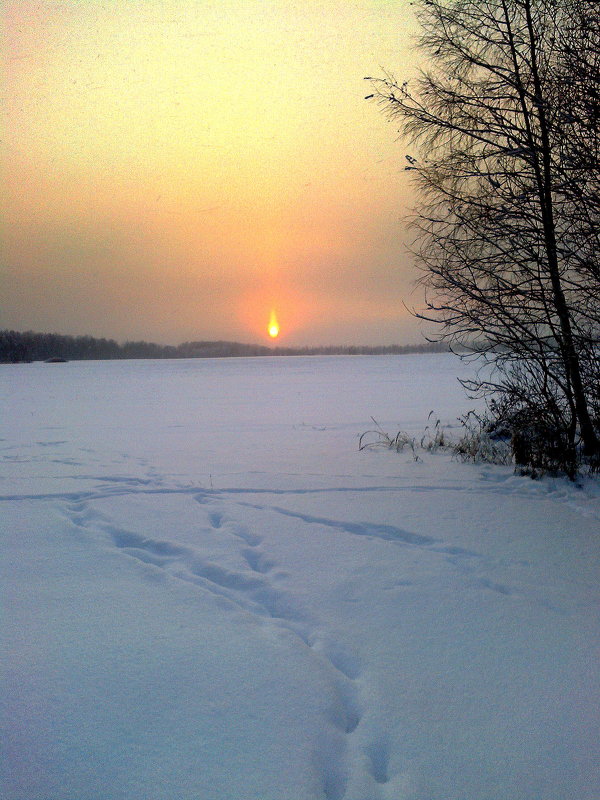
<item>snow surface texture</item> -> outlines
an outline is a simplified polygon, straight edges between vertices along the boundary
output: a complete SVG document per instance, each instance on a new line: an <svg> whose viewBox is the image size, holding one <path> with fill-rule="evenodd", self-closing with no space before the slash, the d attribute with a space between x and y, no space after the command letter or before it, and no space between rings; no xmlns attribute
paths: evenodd
<svg viewBox="0 0 600 800"><path fill-rule="evenodd" d="M592 480L579 489L561 480L533 482L513 475L510 468L459 464L444 454L358 450L358 436L376 420L388 431L422 432L430 408L448 425L472 406L454 377L466 369L450 355L426 356L106 362L2 366L1 508L4 669L2 673L3 771L0 795L4 800L571 800L600 798L598 710L600 491Z"/></svg>

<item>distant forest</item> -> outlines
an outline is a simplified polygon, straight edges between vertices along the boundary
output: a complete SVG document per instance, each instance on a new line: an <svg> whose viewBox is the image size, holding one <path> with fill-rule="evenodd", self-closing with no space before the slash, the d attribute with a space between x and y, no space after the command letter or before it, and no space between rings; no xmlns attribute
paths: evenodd
<svg viewBox="0 0 600 800"><path fill-rule="evenodd" d="M2 330L0 334L0 363L14 363L53 360L140 359L283 356L314 355L372 355L418 353L448 352L448 344L426 342L414 345L368 346L338 346L293 348L285 347L274 347L225 341L200 341L186 342L176 346L162 345L141 341L130 341L120 344L111 339L43 333Z"/></svg>

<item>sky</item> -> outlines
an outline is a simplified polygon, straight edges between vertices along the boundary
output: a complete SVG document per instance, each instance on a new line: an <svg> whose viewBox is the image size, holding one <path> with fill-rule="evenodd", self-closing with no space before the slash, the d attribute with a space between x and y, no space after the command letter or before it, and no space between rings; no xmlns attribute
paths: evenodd
<svg viewBox="0 0 600 800"><path fill-rule="evenodd" d="M286 345L385 344L420 341L419 326L404 307L419 304L413 285L418 274L407 251L406 215L415 204L397 125L364 97L372 91L364 78L390 69L401 81L413 73L416 55L410 50L415 27L410 0L4 0L1 6L2 96L1 150L0 327L166 343L218 339ZM268 338L274 315L280 332L276 340Z"/></svg>

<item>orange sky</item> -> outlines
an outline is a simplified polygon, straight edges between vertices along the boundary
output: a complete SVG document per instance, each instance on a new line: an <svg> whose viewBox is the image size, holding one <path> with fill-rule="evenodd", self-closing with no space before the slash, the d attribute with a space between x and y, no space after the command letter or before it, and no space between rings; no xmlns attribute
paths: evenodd
<svg viewBox="0 0 600 800"><path fill-rule="evenodd" d="M396 128L363 98L370 90L363 77L389 67L398 75L410 75L409 38L414 29L408 0L85 0L5 0L2 6L2 210L0 327L170 342L198 339L267 340L271 309L277 310L281 344L381 344L419 340L418 327L405 310L416 275L405 252L403 216L413 203Z"/></svg>

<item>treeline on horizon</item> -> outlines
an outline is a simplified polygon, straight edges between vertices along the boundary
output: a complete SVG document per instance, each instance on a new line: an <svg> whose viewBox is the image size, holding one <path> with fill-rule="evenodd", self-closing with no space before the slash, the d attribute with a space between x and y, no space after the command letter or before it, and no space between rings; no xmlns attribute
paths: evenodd
<svg viewBox="0 0 600 800"><path fill-rule="evenodd" d="M130 341L120 344L112 339L64 335L52 333L21 332L3 329L0 333L0 363L18 363L56 359L75 360L150 359L282 356L311 355L373 355L446 352L450 349L446 343L424 342L420 344L377 346L332 346L292 348L288 347L275 347L226 341L199 341L187 342L174 346L141 341Z"/></svg>

